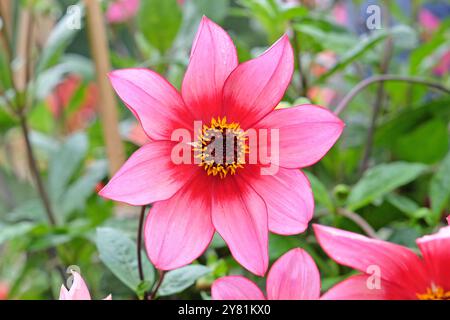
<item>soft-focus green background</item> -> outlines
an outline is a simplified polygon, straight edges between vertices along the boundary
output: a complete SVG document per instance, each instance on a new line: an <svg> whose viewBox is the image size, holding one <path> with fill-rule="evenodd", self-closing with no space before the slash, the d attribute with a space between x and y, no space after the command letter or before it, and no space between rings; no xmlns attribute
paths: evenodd
<svg viewBox="0 0 450 320"><path fill-rule="evenodd" d="M32 1L13 1L16 21L24 7L31 8L35 15L55 21L55 27L39 29L43 44L34 48L32 59L36 61L33 83L34 103L26 115L31 128L31 141L58 223L58 227L49 227L42 205L31 180L22 137L17 120L8 110L0 96L0 298L21 299L57 299L62 281L47 250L54 247L64 267L78 266L96 300L112 293L114 299L135 299L151 286L156 276L150 263L145 263L147 283L139 283L135 242L139 208L118 206L97 196L96 191L108 180L105 150L100 122L93 109L98 102L95 70L91 59L86 27L73 31L63 26L66 8L77 1L36 0ZM420 77L449 87L450 7L447 1L370 1L382 7L381 30L366 30L367 1L195 0L142 0L137 16L123 23L107 23L111 62L114 69L129 67L147 67L158 71L179 88L188 61L190 46L201 17L205 15L226 29L236 43L241 62L258 55L284 33L288 33L300 61L281 107L311 102L333 109L356 84L371 75L383 73ZM416 238L434 231L444 223L444 217L449 214L450 174L449 134L450 96L424 86L390 82L384 85L384 93L377 83L362 91L340 117L346 122L345 132L337 144L321 162L307 170L315 195L316 205L314 222L365 233L352 219L345 216L349 211L363 218L377 233L380 238L414 248ZM209 299L211 282L216 278L229 274L243 274L263 285L264 281L249 274L233 260L223 241L217 237L202 257L192 265L170 273L159 293L164 298ZM288 237L270 235L270 260L274 261L291 248L302 247L312 255L321 272L323 290L350 275L351 271L334 263L320 249L310 229L302 235ZM120 104L120 130L128 155L138 148L143 136L130 112ZM5 52L0 52L0 83L7 95L9 78ZM375 121L373 140L367 138L376 104L381 109ZM366 148L371 149L366 171L361 169ZM105 11L110 4L104 1L102 5Z"/></svg>

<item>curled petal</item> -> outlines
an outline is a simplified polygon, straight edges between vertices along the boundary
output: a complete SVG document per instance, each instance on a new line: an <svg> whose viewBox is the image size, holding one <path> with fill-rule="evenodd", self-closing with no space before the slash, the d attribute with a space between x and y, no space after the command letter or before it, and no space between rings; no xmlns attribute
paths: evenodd
<svg viewBox="0 0 450 320"><path fill-rule="evenodd" d="M212 213L213 223L216 229L228 245L233 256L240 264L250 271L257 275L262 276L265 274L268 264L268 232L267 211L265 203L259 195L249 186L243 181L228 177L215 186L213 190Z"/></svg>
<svg viewBox="0 0 450 320"><path fill-rule="evenodd" d="M212 117L216 117L221 116L220 112L222 107L222 92L225 81L231 72L235 69L238 64L238 60L235 47L229 35L219 26L207 18L203 17L193 45L190 61L182 85L182 95L185 102L193 111L197 120L201 120L206 123L210 122Z"/></svg>
<svg viewBox="0 0 450 320"><path fill-rule="evenodd" d="M293 52L287 35L283 35L275 44L259 57L239 65L231 74L225 83L223 95L224 103L224 114L233 121L238 121L243 129L248 129L256 122L272 111L281 100L291 80L293 72L294 66Z"/></svg>
<svg viewBox="0 0 450 320"><path fill-rule="evenodd" d="M291 250L276 261L269 272L267 279L267 296L269 300L312 300L319 299L320 293L320 274L314 261L307 252L298 248Z"/></svg>
<svg viewBox="0 0 450 320"><path fill-rule="evenodd" d="M80 274L74 271L72 271L73 278L73 282L71 287L68 291L64 286L64 285L61 287L59 300L91 300L91 297L88 289L83 279L80 275Z"/></svg>
<svg viewBox="0 0 450 320"><path fill-rule="evenodd" d="M216 280L213 284L211 289L212 299L215 300L265 300L264 296L260 289L251 281L241 276L227 276Z"/></svg>
<svg viewBox="0 0 450 320"><path fill-rule="evenodd" d="M155 267L161 270L168 270L175 269L190 263L197 258L205 251L213 236L214 230L211 219L211 196L205 190L206 184L201 180L205 177L201 175L192 180L176 193L173 197L168 200L155 203L146 220L144 232L145 244L148 255Z"/></svg>
<svg viewBox="0 0 450 320"><path fill-rule="evenodd" d="M171 160L171 155L172 149L175 145L175 142L165 141L157 141L146 144L134 153L99 193L103 197L117 201L124 202L133 205L144 205L152 203L156 201L168 199L184 185L190 179L194 172L192 165L174 164Z"/></svg>

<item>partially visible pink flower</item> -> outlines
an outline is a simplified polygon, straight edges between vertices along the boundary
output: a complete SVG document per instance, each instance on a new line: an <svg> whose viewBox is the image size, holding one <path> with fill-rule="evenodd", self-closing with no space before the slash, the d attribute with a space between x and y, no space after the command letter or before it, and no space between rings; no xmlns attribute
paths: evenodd
<svg viewBox="0 0 450 320"><path fill-rule="evenodd" d="M286 34L261 56L239 65L236 49L230 37L221 27L204 17L194 41L189 64L182 85L181 94L166 80L154 72L146 69L117 70L110 74L111 83L120 97L138 119L151 141L134 153L100 193L103 197L133 205L154 204L146 220L144 234L147 253L154 265L160 270L171 270L190 263L201 255L210 243L216 230L228 245L233 256L240 264L257 275L264 275L268 266L268 231L289 236L303 232L312 218L314 203L309 181L299 168L311 166L320 160L336 142L343 130L344 123L326 108L312 105L304 105L282 110L274 110L282 98L291 80L294 68L293 50ZM271 158L271 164L277 173L262 175L261 170L265 166L260 162L250 164L248 160L249 153L259 150L259 154L269 154L271 142L250 146L244 135L251 128L255 132L278 133L279 141L274 140L279 149ZM210 135L219 132L223 140L233 139L232 150L226 159L216 160L208 147L211 142ZM187 148L188 158L200 152L200 163L176 163L172 157L177 147ZM172 141L171 136L178 128L189 134L188 141ZM204 130L194 130L195 121L201 121ZM246 156L245 163L237 160L237 153Z"/></svg>
<svg viewBox="0 0 450 320"><path fill-rule="evenodd" d="M437 65L434 69L433 72L438 76L442 76L449 72L450 70L450 50L444 53L444 54L439 61Z"/></svg>
<svg viewBox="0 0 450 320"><path fill-rule="evenodd" d="M341 300L354 299L403 300L415 299L430 300L450 300L450 227L444 227L438 233L418 238L416 242L421 252L421 258L409 248L384 241L373 239L354 233L320 225L314 225L315 234L321 246L328 255L338 263L362 272L361 275L352 276L331 289L324 295L323 299ZM379 286L377 286L375 277L379 277Z"/></svg>
<svg viewBox="0 0 450 320"><path fill-rule="evenodd" d="M72 270L73 279L73 283L69 291L63 284L61 287L59 300L91 300L90 294L86 284L80 274ZM111 294L102 300L112 300Z"/></svg>
<svg viewBox="0 0 450 320"><path fill-rule="evenodd" d="M109 23L122 23L127 21L135 17L139 9L140 4L140 0L116 0L109 4L106 14L107 19Z"/></svg>
<svg viewBox="0 0 450 320"><path fill-rule="evenodd" d="M132 125L132 126L129 130L126 136L127 139L131 142L138 146L142 146L150 141L149 137L147 136L140 123L136 123Z"/></svg>
<svg viewBox="0 0 450 320"><path fill-rule="evenodd" d="M448 224L450 225L450 216L448 216L447 219Z"/></svg>
<svg viewBox="0 0 450 320"><path fill-rule="evenodd" d="M8 299L9 291L9 286L8 284L4 282L0 282L0 300L6 300Z"/></svg>
<svg viewBox="0 0 450 320"><path fill-rule="evenodd" d="M212 299L217 300L315 300L320 298L320 275L316 265L311 257L305 250L297 248L291 250L278 259L273 265L267 277L266 284L266 297L256 284L242 276L229 276L221 278L215 281L212 286Z"/></svg>
<svg viewBox="0 0 450 320"><path fill-rule="evenodd" d="M426 9L421 9L419 13L419 21L420 25L426 29L428 31L434 31L439 28L440 24L440 22L439 18L434 15L433 13Z"/></svg>
<svg viewBox="0 0 450 320"><path fill-rule="evenodd" d="M344 3L337 3L333 8L333 15L336 22L341 25L347 25L348 21L348 13Z"/></svg>

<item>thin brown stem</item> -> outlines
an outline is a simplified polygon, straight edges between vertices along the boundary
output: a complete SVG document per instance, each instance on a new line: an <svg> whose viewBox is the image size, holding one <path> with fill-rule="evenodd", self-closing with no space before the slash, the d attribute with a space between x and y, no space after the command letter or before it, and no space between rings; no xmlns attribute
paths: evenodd
<svg viewBox="0 0 450 320"><path fill-rule="evenodd" d="M301 56L301 51L297 32L294 27L293 29L292 27L293 36L293 40L292 38L293 44L294 58L295 64L298 70L299 76L299 82L301 87L300 90L300 96L305 97L307 97L308 91L308 80L304 71L303 72L303 68Z"/></svg>
<svg viewBox="0 0 450 320"><path fill-rule="evenodd" d="M344 208L338 208L337 211L338 214L347 218L352 221L356 224L370 237L375 239L379 239L379 238L375 231L366 220L364 220L361 216L356 213L351 211Z"/></svg>
<svg viewBox="0 0 450 320"><path fill-rule="evenodd" d="M157 294L157 293L161 286L163 282L165 275L165 271L161 270L157 270L159 271L159 277L158 281L149 297L149 300L154 300Z"/></svg>
<svg viewBox="0 0 450 320"><path fill-rule="evenodd" d="M366 170L369 164L369 160L372 152L373 140L375 130L377 121L380 113L382 109L383 103L385 96L385 86L384 82L380 82L378 86L372 113L371 122L368 130L367 137L367 141L364 148L364 152L363 157L360 163L359 170L360 176ZM392 56L393 50L393 40L390 36L386 41L385 51L380 65L380 70L381 74L387 74Z"/></svg>
<svg viewBox="0 0 450 320"><path fill-rule="evenodd" d="M142 259L142 236L145 213L146 206L142 206L140 214L139 224L137 236L137 251L138 265L139 277L141 281L145 280L143 268Z"/></svg>
<svg viewBox="0 0 450 320"><path fill-rule="evenodd" d="M418 77L414 77L391 75L377 75L368 78L362 81L351 90L342 100L333 112L337 115L340 115L348 106L353 99L362 91L367 87L375 83L382 82L401 82L417 84L429 87L436 90L441 91L447 94L450 94L450 89L444 86L437 82L431 81Z"/></svg>
<svg viewBox="0 0 450 320"><path fill-rule="evenodd" d="M29 136L29 129L27 121L25 115L21 112L18 113L20 125L25 142L27 155L28 160L30 169L36 185L40 198L45 210L48 219L51 225L54 226L56 225L56 221L47 192L46 191L42 180L33 151L31 143Z"/></svg>

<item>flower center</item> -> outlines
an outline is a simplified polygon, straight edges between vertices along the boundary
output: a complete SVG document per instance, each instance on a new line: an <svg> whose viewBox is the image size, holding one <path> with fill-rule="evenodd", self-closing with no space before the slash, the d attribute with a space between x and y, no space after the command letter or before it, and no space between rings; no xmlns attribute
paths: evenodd
<svg viewBox="0 0 450 320"><path fill-rule="evenodd" d="M194 145L195 157L201 160L200 166L204 168L208 175L219 176L224 179L228 173L235 175L238 168L242 168L245 161L245 154L248 153L248 147L246 144L246 139L245 132L240 128L239 124L234 122L228 124L226 117L218 119L212 118L210 126L204 125L199 133L198 138Z"/></svg>
<svg viewBox="0 0 450 320"><path fill-rule="evenodd" d="M418 299L423 300L450 300L450 291L446 291L441 287L432 286L432 288L427 288L427 292L423 294L417 294Z"/></svg>

